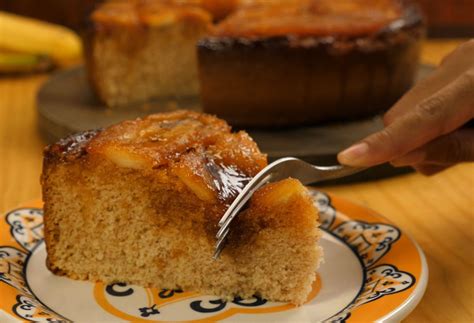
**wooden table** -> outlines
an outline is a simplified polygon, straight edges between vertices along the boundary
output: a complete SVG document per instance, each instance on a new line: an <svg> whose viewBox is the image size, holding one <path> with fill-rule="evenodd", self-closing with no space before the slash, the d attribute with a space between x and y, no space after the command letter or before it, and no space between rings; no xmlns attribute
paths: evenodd
<svg viewBox="0 0 474 323"><path fill-rule="evenodd" d="M427 178L417 174L413 174L367 183L326 187L327 191L349 199L373 209L386 216L414 238L421 245L428 259L430 275L427 291L421 303L406 320L406 322L474 322L474 242L474 164L463 164L455 167L435 176ZM40 197L39 177L41 172L42 150L45 144L38 131L35 98L38 87L47 78L46 74L35 76L0 78L0 211L5 211L23 202ZM426 63L437 64L443 56L457 46L459 41L432 41L425 43L422 60Z"/></svg>

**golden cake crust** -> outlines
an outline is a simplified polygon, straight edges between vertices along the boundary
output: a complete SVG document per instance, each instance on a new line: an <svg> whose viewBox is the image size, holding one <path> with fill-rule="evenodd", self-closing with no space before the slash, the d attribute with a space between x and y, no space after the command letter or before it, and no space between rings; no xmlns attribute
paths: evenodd
<svg viewBox="0 0 474 323"><path fill-rule="evenodd" d="M257 146L244 131L233 134L230 127L225 121L218 119L213 116L187 111L176 111L176 112L152 115L145 118L132 121L127 121L108 128L92 139L86 148L89 154L105 154L118 151L133 155L143 163L143 167L158 168L180 160L182 156L191 152L198 152L212 159L217 163L221 163L228 166L235 166L249 176L255 175L266 163L265 157L259 152ZM240 150L235 148L240 146Z"/></svg>

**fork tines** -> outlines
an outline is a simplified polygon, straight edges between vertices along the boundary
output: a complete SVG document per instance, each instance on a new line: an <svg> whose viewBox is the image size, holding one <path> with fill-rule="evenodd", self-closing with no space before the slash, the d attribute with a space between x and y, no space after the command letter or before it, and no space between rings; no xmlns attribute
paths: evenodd
<svg viewBox="0 0 474 323"><path fill-rule="evenodd" d="M310 164L297 158L290 157L286 157L277 160L267 166L256 175L244 188L238 195L226 211L224 215L218 223L219 229L216 235L215 253L212 257L216 260L224 248L226 238L230 230L230 225L233 220L242 209L254 193L256 191L266 183L280 180L291 176L300 180L303 184L307 184L345 177L360 172L366 168L357 168L340 165L326 166L319 166Z"/></svg>
<svg viewBox="0 0 474 323"><path fill-rule="evenodd" d="M226 211L218 224L219 228L216 237L215 251L213 257L213 259L217 260L225 244L225 240L230 230L230 224L236 216L243 208L256 190L257 190L265 184L274 179L275 175L273 172L275 167L278 163L274 162L266 167L255 176L244 188L238 195Z"/></svg>

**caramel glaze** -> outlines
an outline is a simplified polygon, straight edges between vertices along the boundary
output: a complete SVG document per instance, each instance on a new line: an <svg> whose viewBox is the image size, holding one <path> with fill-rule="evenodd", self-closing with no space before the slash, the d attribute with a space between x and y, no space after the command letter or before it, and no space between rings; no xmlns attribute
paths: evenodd
<svg viewBox="0 0 474 323"><path fill-rule="evenodd" d="M199 41L198 47L213 51L231 49L236 46L250 48L254 47L277 48L281 47L292 48L326 48L329 53L336 55L341 55L351 51L368 52L378 51L405 41L409 38L420 38L424 33L424 20L419 8L412 0L360 0L354 1L302 0L296 2L310 3L314 4L302 8L295 5L291 6L290 14L284 19L280 18L285 12L284 5L274 7L270 6L252 7L237 12L213 28L209 36ZM333 9L330 14L324 15L324 4L330 7L332 2ZM344 7L343 3L347 4L349 9L351 3L360 9L351 11ZM373 8L368 5L372 2L378 3L380 8ZM337 11L339 5L347 11Z"/></svg>
<svg viewBox="0 0 474 323"><path fill-rule="evenodd" d="M225 165L232 165L251 176L255 175L266 163L266 157L261 154L256 145L244 131L232 133L229 125L224 121L213 116L194 112L181 110L174 112L150 115L146 118L123 122L107 128L89 142L86 148L89 154L100 154L110 150L118 150L134 156L143 161L145 166L151 168L169 167L175 162L182 162L185 155L207 156Z"/></svg>
<svg viewBox="0 0 474 323"><path fill-rule="evenodd" d="M103 29L112 28L116 26L126 26L131 27L142 26L156 26L169 24L175 21L183 20L200 22L204 20L210 23L212 18L211 13L202 8L199 4L192 1L154 0L120 0L116 1L106 1L95 10L91 16L91 20L94 24L95 29Z"/></svg>
<svg viewBox="0 0 474 323"><path fill-rule="evenodd" d="M249 176L234 167L225 165L221 163L216 163L216 161L212 159L208 159L206 163L206 168L212 176L214 185L216 188L219 196L219 200L223 201L225 205L230 205L234 198L240 193L247 183L251 180L251 176Z"/></svg>
<svg viewBox="0 0 474 323"><path fill-rule="evenodd" d="M102 130L84 132L65 138L47 147L44 153L46 166L64 163L106 159L116 163L118 167L127 167L140 170L152 176L163 171L171 177L169 181L170 185L179 181L184 182L192 191L197 188L197 196L206 204L209 236L215 234L216 223L227 207L250 179L267 164L266 156L259 151L256 145L245 132L232 133L230 128L224 121L212 116L188 111L179 111L168 113L151 115L146 118L123 122ZM126 160L126 164L120 164L122 160Z"/></svg>
<svg viewBox="0 0 474 323"><path fill-rule="evenodd" d="M373 33L401 17L402 10L400 2L392 0L297 0L291 1L263 2L242 7L219 24L214 31L214 35L222 37L268 37L292 34L303 36L325 36L329 35L344 36L358 36Z"/></svg>
<svg viewBox="0 0 474 323"><path fill-rule="evenodd" d="M252 0L156 0L116 0L112 1L106 1L97 8L92 14L91 19L94 23L106 25L112 25L116 24L121 25L154 25L171 22L174 19L201 19L219 21L223 19L244 4L256 2Z"/></svg>
<svg viewBox="0 0 474 323"><path fill-rule="evenodd" d="M288 35L309 36L318 37L333 36L356 37L375 33L387 28L398 29L402 25L409 24L411 18L421 19L417 8L417 14L413 15L414 4L412 0L249 0L118 0L104 2L93 12L91 19L96 29L117 26L152 26L172 23L178 20L194 20L199 22L206 21L210 23L212 19L218 23L213 26L209 25L210 31L210 36L239 38L272 37Z"/></svg>
<svg viewBox="0 0 474 323"><path fill-rule="evenodd" d="M71 135L60 140L56 143L48 146L44 149L44 154L45 160L50 161L55 161L62 162L73 161L78 159L86 155L87 153L85 148L92 138L93 138L103 130L101 128L96 130L92 130L86 131Z"/></svg>

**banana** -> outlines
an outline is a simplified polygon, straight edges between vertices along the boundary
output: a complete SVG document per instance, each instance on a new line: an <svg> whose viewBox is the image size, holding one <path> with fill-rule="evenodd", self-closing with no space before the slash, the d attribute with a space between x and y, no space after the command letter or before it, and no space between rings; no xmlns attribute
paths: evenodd
<svg viewBox="0 0 474 323"><path fill-rule="evenodd" d="M18 53L49 56L59 65L66 65L80 60L82 55L82 45L81 40L78 35L71 30L61 26L45 22L0 11L0 49Z"/></svg>
<svg viewBox="0 0 474 323"><path fill-rule="evenodd" d="M48 57L43 55L29 54L10 53L6 53L0 52L0 74L7 73L7 74L16 73L43 72L49 70L53 67L53 61Z"/></svg>

